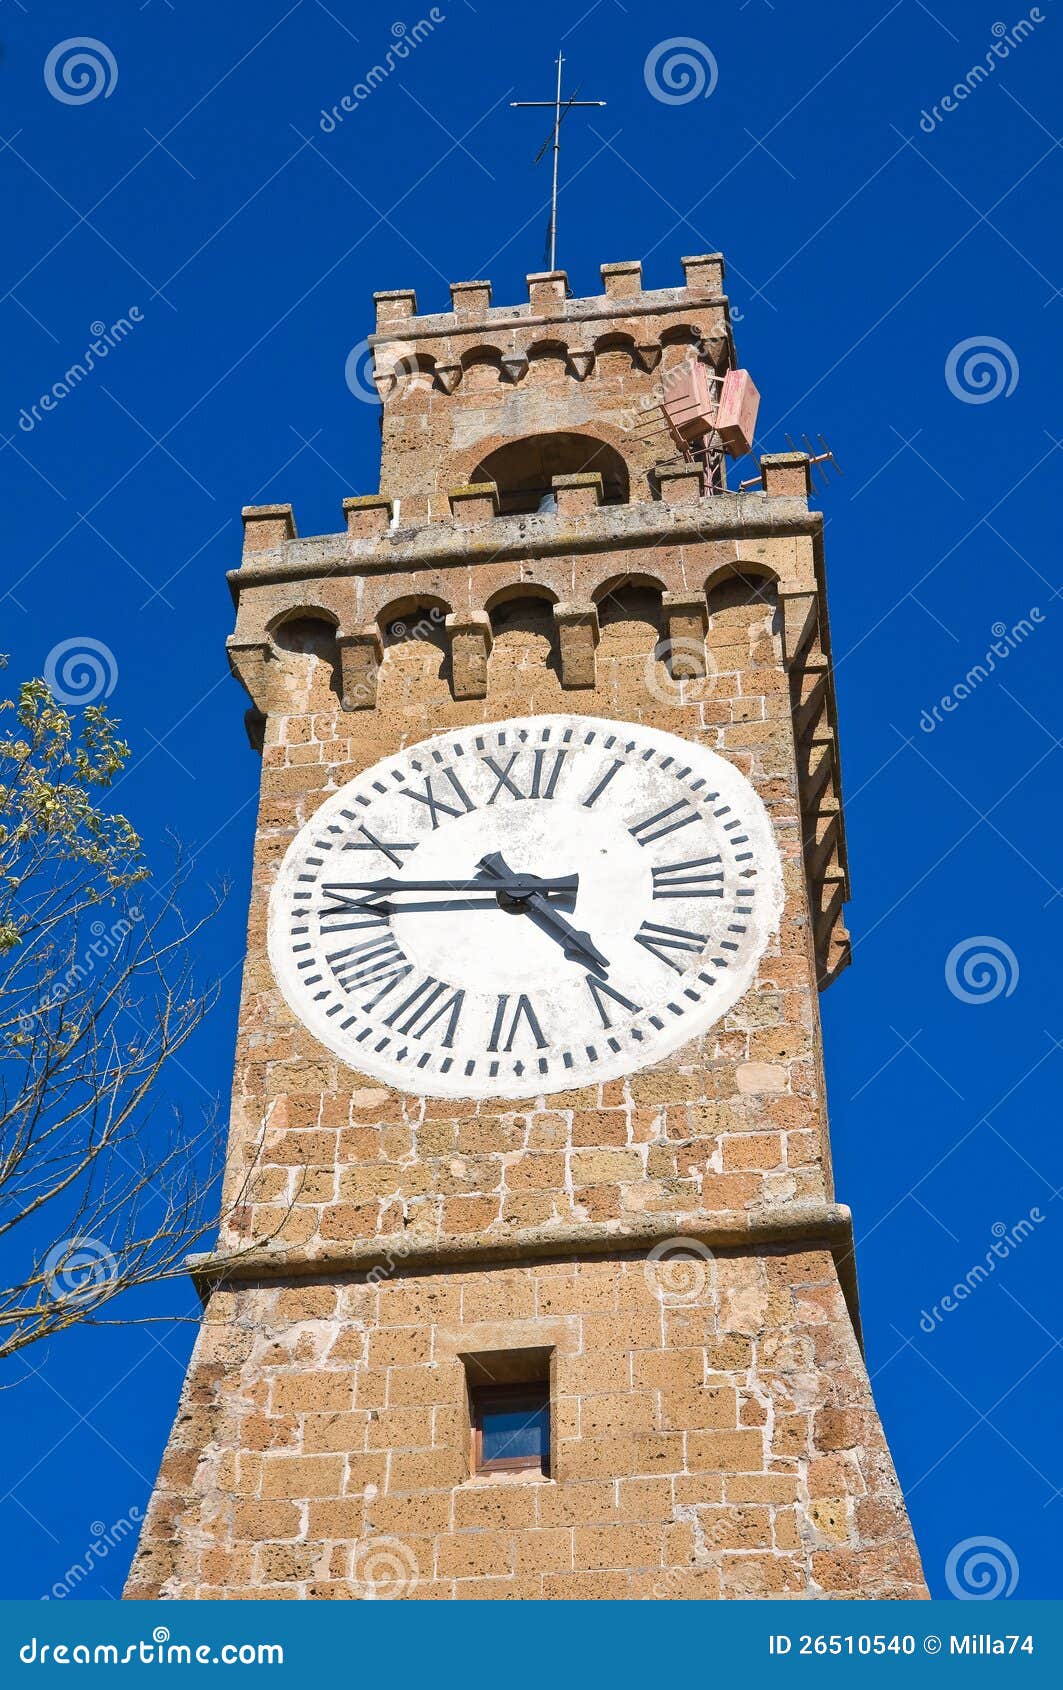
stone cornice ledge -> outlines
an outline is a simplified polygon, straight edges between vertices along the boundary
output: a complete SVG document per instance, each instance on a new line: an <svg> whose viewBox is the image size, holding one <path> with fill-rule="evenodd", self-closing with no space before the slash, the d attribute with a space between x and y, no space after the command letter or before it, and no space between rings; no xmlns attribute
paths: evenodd
<svg viewBox="0 0 1063 1690"><path fill-rule="evenodd" d="M599 320L610 322L638 316L666 315L679 311L693 313L728 306L728 296L676 287L621 296L604 295L569 298L552 311L533 313L529 304L513 307L491 307L481 316L466 321L451 311L400 319L367 337L371 347L451 335L462 337L544 326L563 327L570 323Z"/></svg>
<svg viewBox="0 0 1063 1690"><path fill-rule="evenodd" d="M747 1215L702 1215L654 1213L622 1221L528 1228L508 1238L486 1233L428 1240L402 1233L355 1240L338 1247L308 1249L279 1244L256 1249L202 1253L188 1257L188 1270L204 1303L213 1290L240 1282L286 1279L332 1278L336 1275L428 1271L549 1258L578 1258L647 1250L666 1242L687 1239L711 1249L747 1249L765 1245L824 1245L832 1253L856 1335L861 1338L851 1213L847 1206L823 1201L802 1201L768 1207Z"/></svg>
<svg viewBox="0 0 1063 1690"><path fill-rule="evenodd" d="M398 572L549 555L578 555L622 545L680 544L774 535L812 535L818 543L824 517L796 496L718 495L678 505L652 501L621 506L605 506L572 519L545 514L506 517L471 525L443 520L392 530L370 540L353 540L345 533L291 539L271 550L258 552L226 576L235 600L243 587L320 577Z"/></svg>

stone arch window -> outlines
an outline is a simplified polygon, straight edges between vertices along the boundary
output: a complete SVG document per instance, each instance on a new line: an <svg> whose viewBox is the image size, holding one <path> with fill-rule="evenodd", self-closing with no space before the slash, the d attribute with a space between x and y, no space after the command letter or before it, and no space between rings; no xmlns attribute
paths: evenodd
<svg viewBox="0 0 1063 1690"><path fill-rule="evenodd" d="M600 627L604 629L613 625L637 623L645 624L659 632L663 629L663 611L662 606L663 584L654 577L641 574L629 574L606 583L594 593L594 598L598 611Z"/></svg>
<svg viewBox="0 0 1063 1690"><path fill-rule="evenodd" d="M707 583L708 611L711 616L733 609L761 606L765 613L774 612L777 604L777 582L775 576L737 563L722 573L716 575Z"/></svg>
<svg viewBox="0 0 1063 1690"><path fill-rule="evenodd" d="M554 476L597 472L603 479L604 504L627 504L630 494L628 471L622 456L616 449L589 435L559 432L525 436L497 448L482 460L470 477L471 483L492 482L498 487L499 515L523 514L552 508Z"/></svg>
<svg viewBox="0 0 1063 1690"><path fill-rule="evenodd" d="M517 700L535 697L537 688L544 682L560 687L560 656L554 614L555 595L547 589L528 583L522 583L498 593L488 602L492 641L492 683L501 693L512 693L516 709L522 708Z"/></svg>
<svg viewBox="0 0 1063 1690"><path fill-rule="evenodd" d="M774 662L777 654L775 649L781 630L777 580L774 575L762 572L739 561L728 570L710 579L707 594L708 627L707 638L710 649L739 650L749 655L745 660L751 663Z"/></svg>
<svg viewBox="0 0 1063 1690"><path fill-rule="evenodd" d="M429 595L418 595L393 601L380 611L378 621L384 650L411 640L430 643L443 649L445 645L445 622L450 606L442 600Z"/></svg>
<svg viewBox="0 0 1063 1690"><path fill-rule="evenodd" d="M342 693L342 679L335 621L323 613L310 609L300 609L289 613L271 628L270 636L284 673L284 682L290 708L295 710L327 707L330 697L339 698Z"/></svg>

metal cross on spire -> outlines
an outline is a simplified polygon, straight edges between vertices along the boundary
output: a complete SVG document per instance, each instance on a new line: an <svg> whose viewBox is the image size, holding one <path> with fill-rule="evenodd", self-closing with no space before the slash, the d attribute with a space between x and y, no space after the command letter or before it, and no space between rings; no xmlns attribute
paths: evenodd
<svg viewBox="0 0 1063 1690"><path fill-rule="evenodd" d="M553 156L551 210L548 234L549 268L552 272L556 268L557 203L558 195L559 135L561 122L568 111L574 107L602 107L606 105L605 101L596 100L580 101L573 96L562 102L562 82L563 54L559 51L556 62L557 74L555 99L551 101L524 101L510 102L511 108L554 108L554 120L552 132L547 138L535 159L537 164L552 143Z"/></svg>

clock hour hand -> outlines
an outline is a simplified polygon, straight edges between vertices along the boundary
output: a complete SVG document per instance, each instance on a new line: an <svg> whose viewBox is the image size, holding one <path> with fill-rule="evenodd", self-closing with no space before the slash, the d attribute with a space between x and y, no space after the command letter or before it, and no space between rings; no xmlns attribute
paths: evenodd
<svg viewBox="0 0 1063 1690"><path fill-rule="evenodd" d="M518 908L530 914L538 926L561 944L565 955L571 960L591 966L596 972L605 973L609 966L608 960L594 945L588 934L573 927L538 890L516 898ZM501 853L494 852L481 858L479 865L499 891L502 883L520 879L509 867Z"/></svg>

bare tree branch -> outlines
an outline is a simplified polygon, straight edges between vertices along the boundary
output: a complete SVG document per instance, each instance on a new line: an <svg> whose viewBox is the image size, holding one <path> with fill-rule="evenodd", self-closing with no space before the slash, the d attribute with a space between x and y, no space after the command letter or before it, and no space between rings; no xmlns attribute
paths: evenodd
<svg viewBox="0 0 1063 1690"><path fill-rule="evenodd" d="M195 1128L154 1100L159 1080L206 1017L217 998L217 984L197 985L193 963L198 941L225 894L214 895L205 914L189 923L180 906L189 871L178 849L174 871L164 885L153 884L132 824L99 801L130 755L102 707L84 709L77 725L39 680L0 703L0 1240L8 1283L0 1281L0 1359L76 1324L102 1324L99 1311L126 1290L184 1276L186 1253L213 1231L216 1181L224 1153L224 1132L212 1107ZM234 1214L247 1202L257 1170L251 1166L233 1203Z"/></svg>

